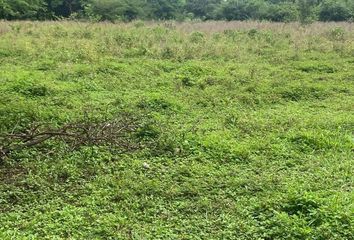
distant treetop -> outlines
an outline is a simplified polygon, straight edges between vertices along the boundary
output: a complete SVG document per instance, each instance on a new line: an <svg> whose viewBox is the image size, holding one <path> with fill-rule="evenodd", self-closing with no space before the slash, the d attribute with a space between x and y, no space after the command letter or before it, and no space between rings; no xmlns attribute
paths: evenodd
<svg viewBox="0 0 354 240"><path fill-rule="evenodd" d="M354 0L0 0L0 19L15 20L27 19L34 20L60 19L65 18L94 20L95 21L129 21L138 19L143 20L186 20L190 19L209 20L264 20L281 22L298 21L304 22L319 21L350 21L354 20Z"/></svg>

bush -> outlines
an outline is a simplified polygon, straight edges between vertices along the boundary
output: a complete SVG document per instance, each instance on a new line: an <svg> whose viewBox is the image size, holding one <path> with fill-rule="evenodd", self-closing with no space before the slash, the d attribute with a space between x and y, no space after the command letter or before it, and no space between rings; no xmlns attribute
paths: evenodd
<svg viewBox="0 0 354 240"><path fill-rule="evenodd" d="M243 0L239 1L233 0L234 1L229 1L224 4L221 8L219 12L218 17L219 19L234 20L260 19L265 15L264 10L266 9L266 5L264 2L255 0L249 1Z"/></svg>
<svg viewBox="0 0 354 240"><path fill-rule="evenodd" d="M333 29L328 32L328 37L330 40L337 41L343 41L345 38L346 33L344 29L339 27Z"/></svg>
<svg viewBox="0 0 354 240"><path fill-rule="evenodd" d="M288 22L295 21L299 18L299 14L297 9L295 5L293 4L287 3L283 3L278 5L274 4L270 5L268 9L265 18L268 20L278 22Z"/></svg>
<svg viewBox="0 0 354 240"><path fill-rule="evenodd" d="M322 3L319 14L319 20L324 21L346 21L350 19L352 14L349 7L345 2L341 1L328 0Z"/></svg>
<svg viewBox="0 0 354 240"><path fill-rule="evenodd" d="M142 9L136 1L118 0L92 0L87 6L85 10L87 16L93 16L101 20L107 20L112 21L119 20L130 21L142 16Z"/></svg>

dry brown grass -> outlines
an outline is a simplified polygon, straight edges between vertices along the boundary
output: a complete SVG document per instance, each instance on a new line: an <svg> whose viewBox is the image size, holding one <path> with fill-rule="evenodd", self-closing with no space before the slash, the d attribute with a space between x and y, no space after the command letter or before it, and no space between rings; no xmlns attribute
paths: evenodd
<svg viewBox="0 0 354 240"><path fill-rule="evenodd" d="M1 21L0 22L0 36L4 34L9 31L9 26L7 22Z"/></svg>
<svg viewBox="0 0 354 240"><path fill-rule="evenodd" d="M96 60L104 51L107 55L122 56L126 54L139 54L139 49L148 49L148 56L166 57L166 51L171 53L170 56L190 59L205 56L224 56L235 57L246 56L248 49L261 52L265 45L270 43L258 41L249 44L249 38L239 38L236 46L227 37L217 42L214 41L214 34L223 33L227 30L246 31L253 29L275 33L273 39L288 39L289 43L287 49L295 52L313 50L324 52L334 52L350 53L354 50L354 23L344 22L317 22L307 25L302 25L298 23L279 23L252 21L209 21L205 22L195 21L186 22L166 21L147 21L143 22L137 21L128 23L120 22L115 23L107 22L96 23L73 21L47 21L43 22L17 21L10 22L0 21L0 33L7 33L9 41L22 51L38 52L38 49L49 50L43 45L43 41L54 47L48 49L55 50L60 46L73 52L72 44L76 45L77 55L84 56L89 61ZM205 37L203 42L191 44L191 33L196 31L203 33ZM35 37L42 39L30 48L26 41ZM154 31L156 27L172 29L174 31Z"/></svg>
<svg viewBox="0 0 354 240"><path fill-rule="evenodd" d="M300 31L306 34L320 34L334 28L340 27L347 31L351 32L354 31L354 23L344 22L330 22L326 23L322 22L317 22L307 25L302 25L296 22L290 23L261 22L257 21L209 21L205 22L191 22L175 23L175 26L179 29L183 31L190 32L194 31L211 32L211 33L220 32L227 30L248 30L252 29L263 30L269 30L276 31L285 32L289 31L294 32Z"/></svg>
<svg viewBox="0 0 354 240"><path fill-rule="evenodd" d="M198 31L206 33L213 33L222 32L226 30L248 30L252 29L263 30L269 30L279 32L301 33L305 35L313 35L322 34L334 28L341 28L348 32L354 32L354 23L348 22L317 22L307 25L303 25L297 22L288 23L284 23L253 21L208 21L204 22L198 21L181 22L171 21L145 21L144 24L151 27L156 26L163 26L176 29L183 32L189 33L194 31ZM115 23L107 22L94 23L70 21L47 21L43 22L19 21L7 22L9 21L0 21L0 34L9 31L11 25L15 25L19 23L23 26L27 26L40 25L44 26L52 25L53 23L67 27L73 24L77 27L79 25L84 28L92 26L100 28L113 28L117 27L122 28L128 28L135 25L138 22L132 22L128 23L120 22Z"/></svg>

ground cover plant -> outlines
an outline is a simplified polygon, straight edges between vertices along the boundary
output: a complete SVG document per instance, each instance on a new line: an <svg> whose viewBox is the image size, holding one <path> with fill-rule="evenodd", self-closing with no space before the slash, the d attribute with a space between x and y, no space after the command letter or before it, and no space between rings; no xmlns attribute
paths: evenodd
<svg viewBox="0 0 354 240"><path fill-rule="evenodd" d="M352 23L315 23L305 26L293 23L227 22L196 22L187 23L138 21L130 23L30 22L0 22L0 239L354 239L354 166L353 161L354 131L354 28Z"/></svg>

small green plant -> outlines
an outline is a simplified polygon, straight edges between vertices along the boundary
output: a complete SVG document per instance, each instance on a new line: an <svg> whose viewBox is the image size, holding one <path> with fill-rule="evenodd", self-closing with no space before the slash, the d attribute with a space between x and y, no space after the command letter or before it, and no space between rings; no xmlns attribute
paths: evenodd
<svg viewBox="0 0 354 240"><path fill-rule="evenodd" d="M204 34L200 32L195 32L191 33L190 37L190 41L193 43L199 43L203 42L204 38Z"/></svg>
<svg viewBox="0 0 354 240"><path fill-rule="evenodd" d="M139 28L141 28L145 26L145 23L142 21L135 21L134 23L134 27Z"/></svg>
<svg viewBox="0 0 354 240"><path fill-rule="evenodd" d="M248 36L251 38L255 38L256 34L257 36L258 30L256 29L252 29L248 31Z"/></svg>
<svg viewBox="0 0 354 240"><path fill-rule="evenodd" d="M175 57L175 53L173 49L169 47L167 47L164 49L163 50L161 54L162 58L169 59L171 59Z"/></svg>
<svg viewBox="0 0 354 240"><path fill-rule="evenodd" d="M341 41L345 40L345 37L346 33L344 29L339 27L333 29L328 32L328 38L334 41Z"/></svg>
<svg viewBox="0 0 354 240"><path fill-rule="evenodd" d="M49 94L50 91L49 91L48 87L40 85L35 85L29 84L31 85L24 86L20 85L14 86L13 90L19 93L29 97L43 97Z"/></svg>

